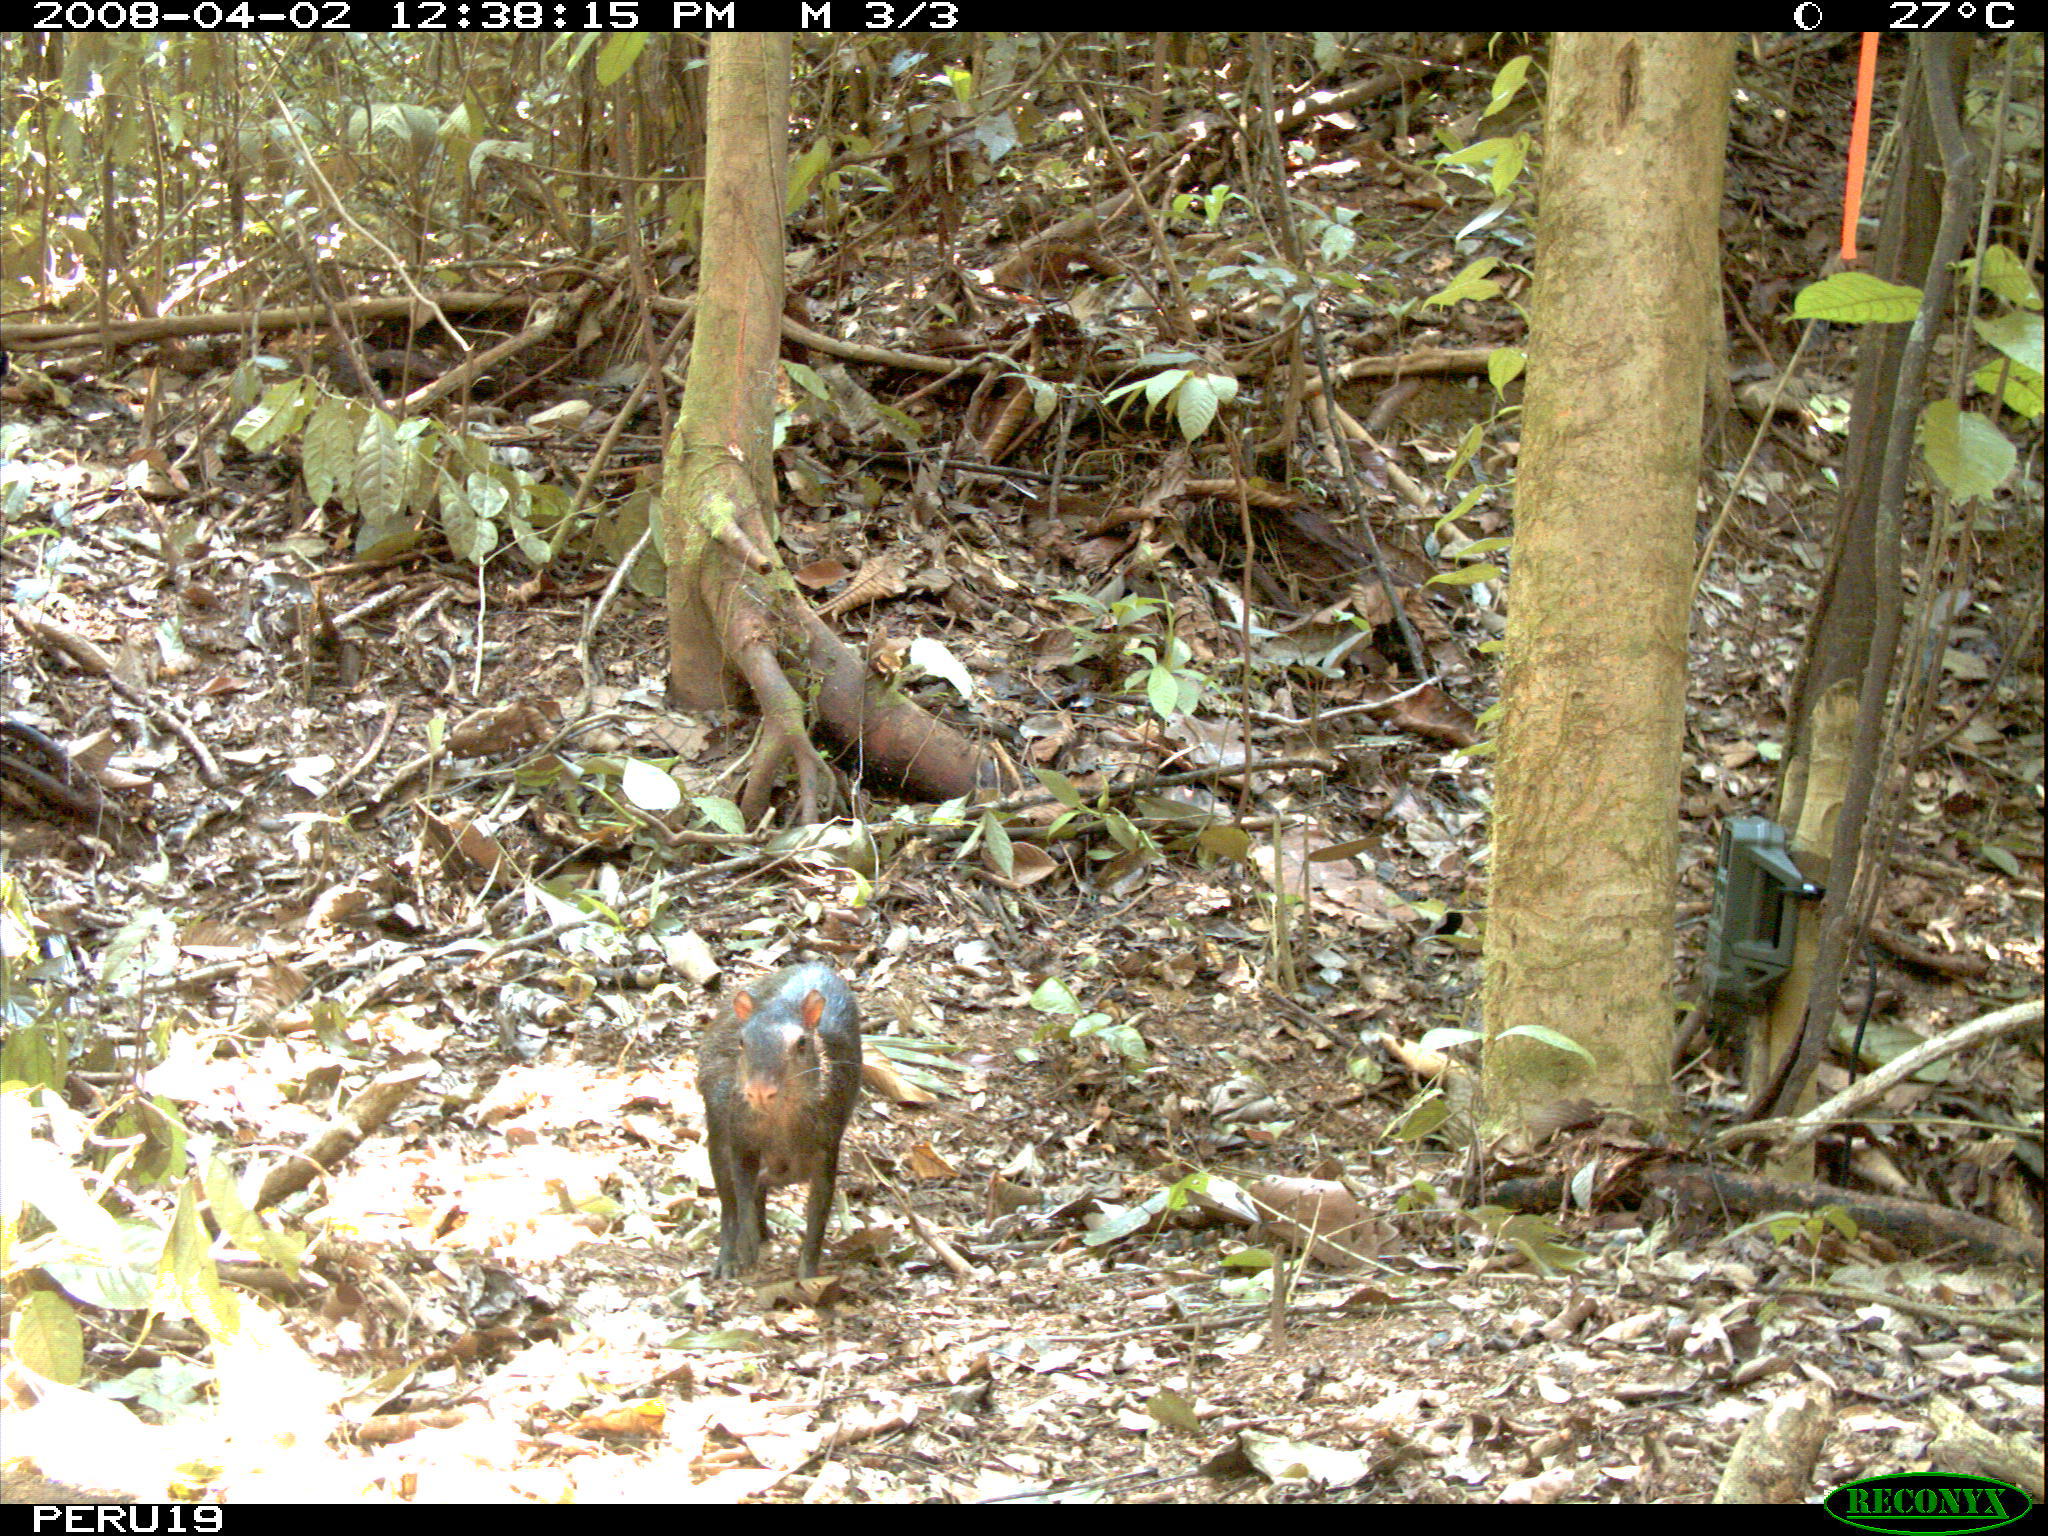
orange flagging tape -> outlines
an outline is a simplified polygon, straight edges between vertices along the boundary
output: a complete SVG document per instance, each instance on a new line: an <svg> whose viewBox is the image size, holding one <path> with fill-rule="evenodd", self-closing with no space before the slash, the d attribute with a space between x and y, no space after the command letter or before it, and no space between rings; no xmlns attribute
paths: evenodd
<svg viewBox="0 0 2048 1536"><path fill-rule="evenodd" d="M1840 254L1843 261L1852 264L1857 261L1856 232L1861 210L1867 156L1876 60L1879 34L1867 31L1862 36L1846 179Z"/></svg>

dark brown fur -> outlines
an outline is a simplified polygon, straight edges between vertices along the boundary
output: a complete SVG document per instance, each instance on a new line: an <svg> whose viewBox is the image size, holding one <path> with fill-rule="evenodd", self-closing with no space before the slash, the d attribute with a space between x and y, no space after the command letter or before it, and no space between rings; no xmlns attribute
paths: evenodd
<svg viewBox="0 0 2048 1536"><path fill-rule="evenodd" d="M699 1045L698 1080L704 1103L710 1156L720 1201L720 1246L713 1274L724 1279L751 1270L767 1235L765 1204L769 1188L803 1181L809 1184L799 1277L816 1275L837 1174L840 1145L861 1085L861 1048L857 1005L848 984L828 967L814 962L789 967L733 996L731 1011L715 1018Z"/></svg>

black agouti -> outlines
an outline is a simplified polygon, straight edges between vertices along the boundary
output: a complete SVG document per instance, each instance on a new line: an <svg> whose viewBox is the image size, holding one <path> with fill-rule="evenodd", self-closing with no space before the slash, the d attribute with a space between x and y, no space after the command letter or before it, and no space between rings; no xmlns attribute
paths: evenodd
<svg viewBox="0 0 2048 1536"><path fill-rule="evenodd" d="M841 1141L859 1093L862 1056L856 1000L848 984L828 966L813 962L790 966L734 995L730 1013L715 1017L699 1045L698 1080L704 1103L710 1157L720 1203L720 1245L713 1276L734 1277L752 1268L767 1235L766 1194L774 1186L809 1181L799 1278L816 1275L835 1185Z"/></svg>

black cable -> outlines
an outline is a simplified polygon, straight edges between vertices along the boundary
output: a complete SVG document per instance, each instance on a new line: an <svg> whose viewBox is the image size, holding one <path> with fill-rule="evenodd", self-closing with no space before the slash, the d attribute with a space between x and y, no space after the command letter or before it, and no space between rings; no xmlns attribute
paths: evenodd
<svg viewBox="0 0 2048 1536"><path fill-rule="evenodd" d="M1862 942L1863 955L1866 962L1866 994L1861 1013L1853 1039L1851 1059L1851 1082L1855 1082L1861 1071L1861 1052L1865 1031L1873 1013L1876 990L1876 972L1874 951L1867 935Z"/></svg>

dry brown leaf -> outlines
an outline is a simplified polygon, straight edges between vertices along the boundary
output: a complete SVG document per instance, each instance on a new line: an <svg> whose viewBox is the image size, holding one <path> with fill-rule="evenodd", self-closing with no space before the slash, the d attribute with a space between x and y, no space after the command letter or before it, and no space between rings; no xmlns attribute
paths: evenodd
<svg viewBox="0 0 2048 1536"><path fill-rule="evenodd" d="M863 1061L862 1072L863 1086L892 1102L908 1104L924 1104L936 1102L936 1095L902 1078L885 1059L869 1056Z"/></svg>
<svg viewBox="0 0 2048 1536"><path fill-rule="evenodd" d="M248 996L250 1021L257 1024L268 1023L297 1001L310 987L310 980L295 967L282 960L273 960L267 968L253 977L250 983Z"/></svg>
<svg viewBox="0 0 2048 1536"><path fill-rule="evenodd" d="M1352 1268L1380 1251L1386 1239L1382 1227L1343 1185L1326 1181L1275 1177L1258 1181L1246 1191L1266 1214L1265 1229L1271 1237L1298 1251L1307 1246L1311 1258L1334 1269Z"/></svg>
<svg viewBox="0 0 2048 1536"><path fill-rule="evenodd" d="M454 727L447 737L447 752L456 757L483 757L527 748L545 742L553 733L553 722L545 706L514 700L498 707L473 713Z"/></svg>
<svg viewBox="0 0 2048 1536"><path fill-rule="evenodd" d="M570 1422L574 1432L607 1437L635 1437L659 1434L664 1430L666 1409L658 1398L616 1405L578 1416Z"/></svg>
<svg viewBox="0 0 2048 1536"><path fill-rule="evenodd" d="M446 869L458 858L471 868L494 878L511 875L518 867L510 854L496 838L481 830L471 818L464 816L442 818L422 809L419 813L422 842L437 864Z"/></svg>
<svg viewBox="0 0 2048 1536"><path fill-rule="evenodd" d="M800 585L811 590L819 590L845 578L850 572L850 568L838 560L827 559L814 562L793 572L793 578Z"/></svg>
<svg viewBox="0 0 2048 1536"><path fill-rule="evenodd" d="M1006 877L997 865L992 851L985 842L980 851L981 863L991 875L1011 889L1019 889L1040 882L1063 867L1043 849L1032 843L1012 842L1010 849L1011 873Z"/></svg>
<svg viewBox="0 0 2048 1536"><path fill-rule="evenodd" d="M1315 910L1336 917L1367 933L1395 932L1401 925L1388 913L1396 899L1378 879L1355 860L1314 857L1337 840L1321 827L1295 826L1280 835L1276 875L1275 849L1271 837L1260 838L1247 860L1266 882L1297 896L1303 892L1305 869L1310 906Z"/></svg>

